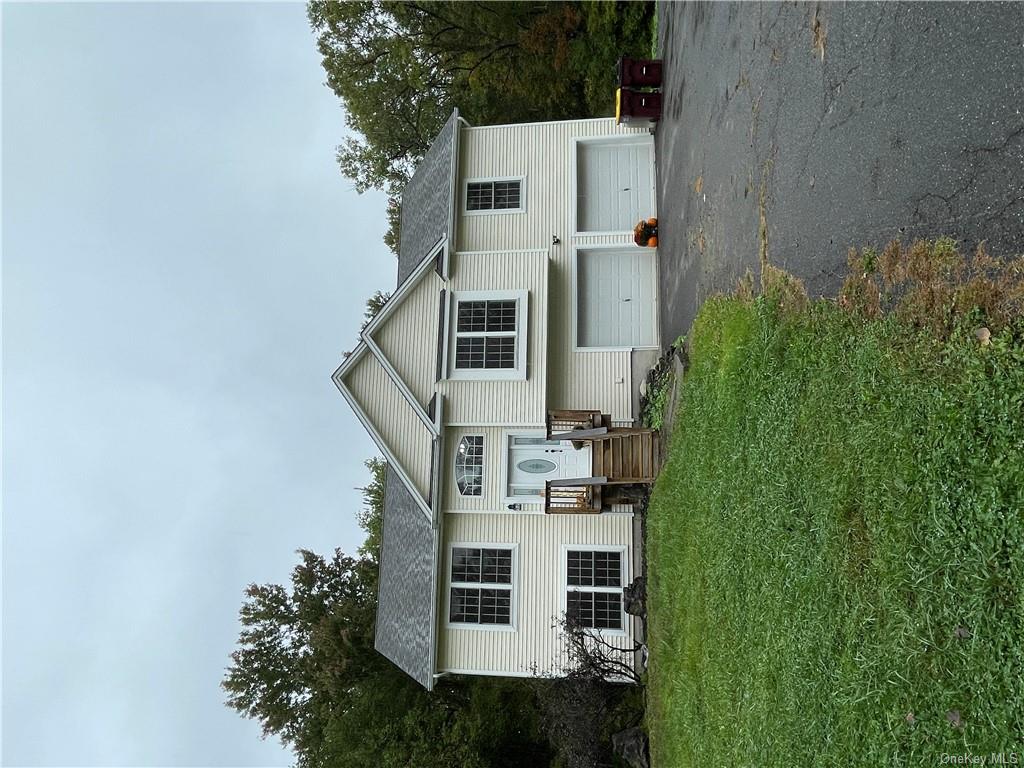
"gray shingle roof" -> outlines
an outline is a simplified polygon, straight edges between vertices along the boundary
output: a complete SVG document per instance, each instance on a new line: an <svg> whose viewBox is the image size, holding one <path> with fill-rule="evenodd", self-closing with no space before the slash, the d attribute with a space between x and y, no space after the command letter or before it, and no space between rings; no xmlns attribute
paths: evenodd
<svg viewBox="0 0 1024 768"><path fill-rule="evenodd" d="M399 286L427 254L429 250L447 233L450 226L452 186L452 160L458 123L458 113L455 109L419 164L413 177L407 185L402 195L398 274Z"/></svg>
<svg viewBox="0 0 1024 768"><path fill-rule="evenodd" d="M433 629L437 564L432 525L395 472L389 467L386 475L375 646L377 650L426 688L432 689L435 660ZM458 111L454 111L429 149L403 193L398 268L398 285L402 284L449 230L453 190L452 165L458 122Z"/></svg>
<svg viewBox="0 0 1024 768"><path fill-rule="evenodd" d="M434 591L433 582L436 577L434 534L431 524L393 469L389 467L386 474L375 647L378 651L429 690L433 687L434 659L432 635Z"/></svg>

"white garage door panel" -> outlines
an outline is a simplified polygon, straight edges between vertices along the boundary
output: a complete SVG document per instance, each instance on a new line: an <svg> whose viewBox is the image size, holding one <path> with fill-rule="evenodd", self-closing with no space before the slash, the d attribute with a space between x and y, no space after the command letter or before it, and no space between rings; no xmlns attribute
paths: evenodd
<svg viewBox="0 0 1024 768"><path fill-rule="evenodd" d="M625 347L656 346L656 250L633 248L620 250L596 249L579 251L577 263L577 337L579 347Z"/></svg>
<svg viewBox="0 0 1024 768"><path fill-rule="evenodd" d="M626 143L598 143L582 142L578 144L577 167L577 226L579 232L610 232L631 231L637 222L654 214L652 171L653 144L646 141Z"/></svg>

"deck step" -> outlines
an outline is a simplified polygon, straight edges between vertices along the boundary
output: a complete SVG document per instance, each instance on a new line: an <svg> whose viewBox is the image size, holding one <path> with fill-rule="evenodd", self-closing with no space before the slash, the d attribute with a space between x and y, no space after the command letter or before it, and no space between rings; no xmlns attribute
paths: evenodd
<svg viewBox="0 0 1024 768"><path fill-rule="evenodd" d="M616 430L591 441L593 476L606 476L609 483L649 483L653 481L659 468L660 457L657 433L652 430Z"/></svg>

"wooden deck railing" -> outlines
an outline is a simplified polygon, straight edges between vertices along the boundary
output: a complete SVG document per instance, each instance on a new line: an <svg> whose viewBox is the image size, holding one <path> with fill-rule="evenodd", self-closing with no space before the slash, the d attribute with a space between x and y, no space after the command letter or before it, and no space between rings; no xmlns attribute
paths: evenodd
<svg viewBox="0 0 1024 768"><path fill-rule="evenodd" d="M607 419L599 410L549 410L547 416L547 433L548 439L569 439L573 440L592 439L608 433Z"/></svg>
<svg viewBox="0 0 1024 768"><path fill-rule="evenodd" d="M591 514L600 513L602 508L601 493L601 488L607 479L603 477L568 479L549 481L545 484L545 513L562 513Z"/></svg>
<svg viewBox="0 0 1024 768"><path fill-rule="evenodd" d="M587 449L590 453L590 477L553 480L545 484L545 513L599 513L606 504L635 503L643 487L653 482L661 465L660 441L656 431L648 428L626 427L612 427L608 416L596 410L549 410L546 419L548 440L570 441L577 450Z"/></svg>

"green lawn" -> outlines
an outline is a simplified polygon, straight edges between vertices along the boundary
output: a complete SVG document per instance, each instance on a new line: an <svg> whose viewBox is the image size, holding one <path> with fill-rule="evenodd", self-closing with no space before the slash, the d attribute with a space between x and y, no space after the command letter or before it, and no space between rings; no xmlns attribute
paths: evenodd
<svg viewBox="0 0 1024 768"><path fill-rule="evenodd" d="M685 378L667 465L656 485L648 513L650 668L647 718L654 766L940 765L942 754L1024 753L1024 336L1004 331L983 347L968 328L945 343L909 330L890 318L865 322L824 301L783 318L765 299L718 298L706 303L690 335L691 368Z"/></svg>

